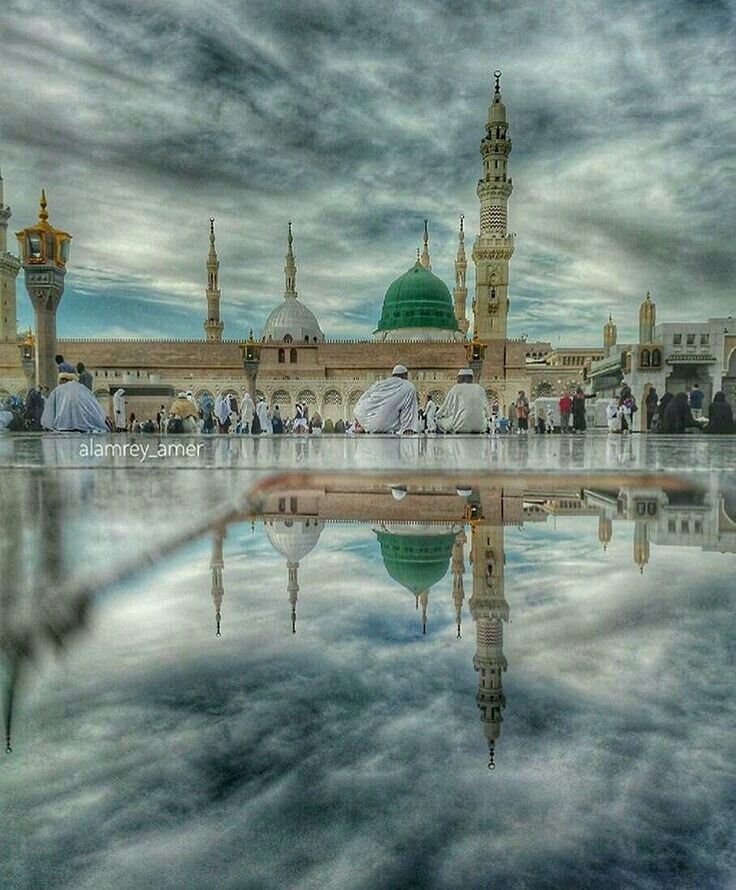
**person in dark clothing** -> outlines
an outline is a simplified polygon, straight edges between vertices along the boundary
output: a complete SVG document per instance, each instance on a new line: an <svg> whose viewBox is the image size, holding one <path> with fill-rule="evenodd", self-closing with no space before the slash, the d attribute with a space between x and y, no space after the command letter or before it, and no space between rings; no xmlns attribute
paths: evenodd
<svg viewBox="0 0 736 890"><path fill-rule="evenodd" d="M578 387L574 395L572 403L573 431L578 432L584 432L587 428L585 401L586 397L582 389Z"/></svg>
<svg viewBox="0 0 736 890"><path fill-rule="evenodd" d="M736 433L736 425L734 421L732 406L727 402L724 391L719 391L714 396L708 411L709 421L704 431L710 434L732 434Z"/></svg>
<svg viewBox="0 0 736 890"><path fill-rule="evenodd" d="M696 422L692 415L688 400L688 393L680 391L674 396L667 406L664 412L661 432L668 434L682 434L689 428L696 428L700 429L700 425Z"/></svg>
<svg viewBox="0 0 736 890"><path fill-rule="evenodd" d="M43 413L44 405L44 399L39 389L34 386L29 390L26 398L25 407L25 418L27 422L29 431L42 431L41 422L41 417Z"/></svg>
<svg viewBox="0 0 736 890"><path fill-rule="evenodd" d="M645 404L647 420L647 430L651 430L654 417L656 413L659 397L655 387L651 386L645 398Z"/></svg>
<svg viewBox="0 0 736 890"><path fill-rule="evenodd" d="M665 392L661 398L657 409L656 420L656 432L662 432L664 414L668 405L669 405L673 398L673 394L669 392Z"/></svg>
<svg viewBox="0 0 736 890"><path fill-rule="evenodd" d="M279 405L275 405L272 417L272 430L274 435L283 434L284 430L283 420L281 416Z"/></svg>
<svg viewBox="0 0 736 890"><path fill-rule="evenodd" d="M79 378L79 382L83 384L88 390L93 391L93 377L91 373L86 370L85 366L82 362L78 362L76 367Z"/></svg>

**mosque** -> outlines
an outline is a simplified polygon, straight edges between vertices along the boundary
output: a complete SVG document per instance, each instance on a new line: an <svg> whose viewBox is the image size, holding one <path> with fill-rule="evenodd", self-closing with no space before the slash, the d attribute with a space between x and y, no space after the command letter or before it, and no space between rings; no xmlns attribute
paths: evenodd
<svg viewBox="0 0 736 890"><path fill-rule="evenodd" d="M475 268L475 293L469 308L464 217L460 216L453 291L432 270L428 220L424 223L423 246L415 261L388 286L372 340L338 340L327 338L317 317L297 291L297 262L291 221L287 229L284 297L268 316L262 332L237 331L237 339L226 339L220 312L221 292L214 220L210 221L205 300L204 338L187 340L105 339L60 339L42 349L36 341L38 331L18 337L16 315L16 278L22 266L28 271L34 263L42 263L45 239L49 234L62 236L63 249L54 258L58 267L65 269L70 236L51 227L44 195L38 225L18 232L23 262L7 250L7 230L11 210L4 203L0 178L0 279L2 302L0 317L0 394L23 394L39 369L39 355L45 354L50 366L55 350L74 363L82 361L94 377L94 393L108 411L112 393L121 385L126 391L128 407L140 417L152 413L178 390L192 390L196 397L231 393L241 397L246 388L290 416L296 402L304 403L327 419L348 419L363 392L398 363L408 366L422 402L430 393L440 403L455 381L456 371L475 357L477 377L504 413L520 389L533 395L549 395L560 386L580 383L584 366L592 358L603 358L603 350L553 350L550 344L508 338L509 268L514 251L514 235L508 232L508 203L513 187L508 164L512 147L507 114L500 87L500 71L496 74L480 149L482 168L477 190L480 205L479 232L472 245L471 258Z"/></svg>

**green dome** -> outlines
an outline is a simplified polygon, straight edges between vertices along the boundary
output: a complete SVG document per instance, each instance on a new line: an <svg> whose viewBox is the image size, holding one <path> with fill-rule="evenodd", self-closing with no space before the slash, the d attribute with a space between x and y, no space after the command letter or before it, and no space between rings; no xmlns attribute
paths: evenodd
<svg viewBox="0 0 736 890"><path fill-rule="evenodd" d="M448 571L455 538L454 534L420 535L393 534L380 531L377 535L385 567L389 576L415 595L428 590L442 579Z"/></svg>
<svg viewBox="0 0 736 890"><path fill-rule="evenodd" d="M458 324L454 312L452 297L445 283L417 261L415 265L391 283L384 297L382 312L377 331L386 331L404 328L433 328L454 331L458 330Z"/></svg>

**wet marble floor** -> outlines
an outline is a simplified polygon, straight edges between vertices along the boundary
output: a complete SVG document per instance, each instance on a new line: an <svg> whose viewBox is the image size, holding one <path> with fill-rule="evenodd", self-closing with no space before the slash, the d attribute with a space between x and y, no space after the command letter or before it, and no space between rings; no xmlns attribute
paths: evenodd
<svg viewBox="0 0 736 890"><path fill-rule="evenodd" d="M0 886L16 888L269 887L723 887L732 885L735 792L733 667L736 531L735 442L686 437L673 440L590 438L408 440L404 439L208 440L205 454L136 460L130 453L82 457L75 437L28 437L0 439L0 655L7 753L0 762Z"/></svg>

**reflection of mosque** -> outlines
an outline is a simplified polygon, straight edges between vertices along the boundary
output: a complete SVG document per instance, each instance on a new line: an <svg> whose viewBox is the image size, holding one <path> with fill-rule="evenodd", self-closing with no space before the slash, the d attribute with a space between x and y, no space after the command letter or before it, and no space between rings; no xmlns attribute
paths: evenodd
<svg viewBox="0 0 736 890"><path fill-rule="evenodd" d="M561 516L598 516L598 539L607 548L616 522L634 522L633 561L642 571L650 558L650 545L698 546L706 550L736 553L736 506L733 495L720 490L717 477L709 477L706 486L698 489L637 487L622 478L621 488L576 488L568 482L546 490L516 489L512 478L502 488L490 482L465 489L448 488L448 483L412 485L400 497L386 484L335 481L328 486L266 496L259 514L269 541L286 562L286 585L292 632L296 633L300 565L315 548L329 523L367 523L373 528L386 572L393 581L411 594L421 612L421 628L426 634L432 590L451 572L457 638L461 638L465 591L465 561L469 557L473 586L468 605L476 629L474 667L478 674L477 702L492 764L505 704L502 676L507 667L503 646L503 624L509 621L509 606L505 597L504 529ZM10 751L12 708L19 676L49 643L60 650L86 622L90 596L62 585L66 578L64 535L70 533L64 518L64 505L53 474L25 480L21 489L7 486L0 544L0 559L4 583L0 592L0 656L6 744ZM214 529L210 563L216 634L220 635L226 583L223 547L227 529L223 526ZM29 559L28 528L34 529L33 557Z"/></svg>

